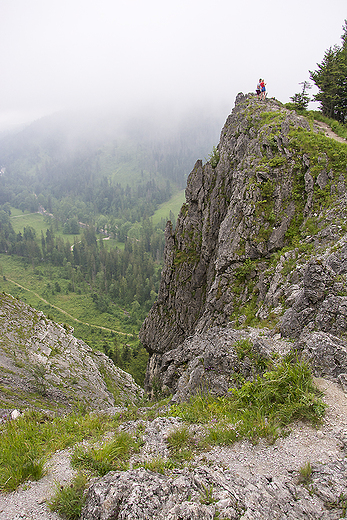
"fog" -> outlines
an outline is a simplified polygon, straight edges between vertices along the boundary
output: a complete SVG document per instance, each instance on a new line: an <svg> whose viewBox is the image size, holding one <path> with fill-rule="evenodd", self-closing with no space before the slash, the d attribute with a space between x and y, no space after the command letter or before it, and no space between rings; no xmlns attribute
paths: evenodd
<svg viewBox="0 0 347 520"><path fill-rule="evenodd" d="M0 34L0 60L1 82L0 109L0 130L11 124L25 123L54 112L69 109L101 109L111 107L122 114L133 114L139 111L149 111L161 118L167 118L194 108L227 116L233 106L236 93L254 91L259 77L265 77L269 96L286 103L294 93L300 91L300 82L309 79L309 74L323 58L326 49L341 42L342 27L346 14L346 0L332 0L328 3L318 0L295 0L285 3L273 0L243 2L231 0L94 0L2 0L0 4L1 29Z"/></svg>

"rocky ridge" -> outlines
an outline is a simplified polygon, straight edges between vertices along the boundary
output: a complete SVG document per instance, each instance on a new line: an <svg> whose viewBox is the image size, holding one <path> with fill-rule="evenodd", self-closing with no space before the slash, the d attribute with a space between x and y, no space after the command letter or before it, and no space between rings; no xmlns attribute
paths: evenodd
<svg viewBox="0 0 347 520"><path fill-rule="evenodd" d="M14 408L25 409L29 408L46 409L59 412L82 408L87 409L105 409L119 404L136 403L143 395L143 390L137 385L129 374L116 367L108 357L100 352L94 351L82 341L73 336L73 329L67 325L63 326L49 320L46 316L9 295L1 293L0 298L0 405L4 413Z"/></svg>
<svg viewBox="0 0 347 520"><path fill-rule="evenodd" d="M140 337L150 356L146 379L146 389L160 388L164 393L173 393L176 400L186 399L202 386L219 395L235 384L237 374L250 378L257 374L254 360L293 350L306 356L312 363L315 373L342 382L346 379L347 286L346 281L347 267L346 202L347 146L325 136L315 122L288 110L274 99L260 103L253 95L238 94L235 107L223 127L219 144L207 163L197 162L188 179L185 200L174 232L169 222L166 229L166 254L159 295L141 329ZM238 343L241 339L251 344L251 354L239 360Z"/></svg>
<svg viewBox="0 0 347 520"><path fill-rule="evenodd" d="M271 446L264 440L255 445L246 440L197 452L186 467L175 467L162 473L146 469L146 463L169 460L168 435L182 425L181 418L164 416L151 420L145 418L123 422L119 428L131 432L143 432L143 447L129 460L129 470L112 472L90 484L81 518L85 520L142 519L164 520L223 519L235 520L310 519L336 520L345 517L347 508L346 463L347 429L347 402L343 391L347 383L345 316L347 257L345 176L347 163L346 146L342 143L334 147L314 123L287 110L273 99L260 104L252 95L238 95L234 109L222 131L220 143L205 166L198 160L189 178L186 193L187 202L182 208L175 232L169 223L166 230L166 258L159 296L142 328L141 338L150 354L146 384L151 393L174 394L173 401L184 401L200 390L207 390L217 395L225 395L231 387L256 378L270 364L294 351L309 360L316 376L325 376L315 382L323 390L328 408L322 425L317 429L302 423L295 423L286 437L278 437ZM11 520L11 500L21 500L20 492L8 500L0 501L0 520ZM200 425L189 425L192 435L204 435ZM53 520L55 516L42 507L42 520ZM310 469L304 481L299 471L309 463ZM36 514L26 508L20 516Z"/></svg>

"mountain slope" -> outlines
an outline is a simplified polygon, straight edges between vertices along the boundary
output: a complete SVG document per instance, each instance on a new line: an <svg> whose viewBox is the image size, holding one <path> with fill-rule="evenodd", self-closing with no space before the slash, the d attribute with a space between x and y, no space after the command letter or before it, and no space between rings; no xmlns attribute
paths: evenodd
<svg viewBox="0 0 347 520"><path fill-rule="evenodd" d="M346 180L347 146L324 136L313 122L286 109L279 103L270 99L261 104L254 96L238 94L234 109L224 125L217 151L205 165L199 160L188 178L186 197L174 233L169 223L166 230L166 256L159 295L141 329L140 337L151 356L147 372L147 388L151 390L154 384L174 392L193 377L191 370L195 373L195 391L208 376L205 369L209 358L219 356L223 334L231 336L229 351L222 356L235 356L235 343L242 335L254 345L262 334L268 335L267 356L271 350L286 350L288 342L282 338L297 339L297 349L308 350L307 343L317 333L327 349L338 350L345 360L346 305L347 299L346 281L347 263L346 234ZM200 376L190 366L201 354L205 364ZM250 336L246 329L248 325L270 328ZM331 369L335 377L347 371L345 364ZM281 346L271 344L274 334L278 334ZM221 387L228 389L229 380Z"/></svg>
<svg viewBox="0 0 347 520"><path fill-rule="evenodd" d="M251 96L238 95L235 108L222 131L220 143L205 166L199 161L187 181L187 203L182 208L175 233L169 223L166 232L166 258L159 297L143 326L141 336L151 356L147 373L147 387L154 394L175 393L172 399L118 417L104 437L101 450L108 456L118 435L130 434L138 443L138 450L128 452L129 465L90 480L81 518L87 520L122 518L185 519L223 518L251 520L269 520L273 518L335 520L346 515L346 476L347 414L344 390L347 381L346 308L347 238L345 224L346 146L327 139L313 124L271 100L261 105ZM59 357L55 372L62 371L76 340L61 327L6 297L2 328L5 332L3 349L13 370L18 362L11 352L13 343L21 357L23 344L27 353L18 364L38 360L54 370L54 357ZM56 518L37 497L50 494L43 481L0 499L5 520L12 518L14 510L22 515L36 513L48 520ZM325 377L314 382L325 394L321 402L306 364L296 362L296 353L308 358L316 374ZM100 441L90 447L90 440L82 444L86 454L100 452ZM54 347L44 339L62 337L69 347L61 350L59 340ZM229 397L220 399L199 393L203 390ZM189 403L174 404L198 392L198 396ZM78 376L86 369L80 356ZM5 311L13 309L13 322ZM236 415L229 415L234 404Z"/></svg>
<svg viewBox="0 0 347 520"><path fill-rule="evenodd" d="M65 411L80 407L87 409L104 409L118 404L135 403L143 394L143 390L136 384L131 376L115 366L111 360L99 351L94 351L81 340L74 338L71 327L58 325L45 317L43 313L37 311L9 295L0 293L0 407L4 409L23 408L40 408Z"/></svg>

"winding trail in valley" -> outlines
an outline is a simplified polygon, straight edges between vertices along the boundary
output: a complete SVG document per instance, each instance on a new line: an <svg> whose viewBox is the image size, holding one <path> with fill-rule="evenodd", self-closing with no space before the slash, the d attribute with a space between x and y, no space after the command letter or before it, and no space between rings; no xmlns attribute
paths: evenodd
<svg viewBox="0 0 347 520"><path fill-rule="evenodd" d="M78 323L103 330L121 335L130 337L134 337L134 335L130 333L127 333L119 331L98 325L88 323L78 319L73 316L66 311L60 308L49 302L42 297L34 291L25 287L11 279L6 276L6 280L21 288L22 289L27 291L35 295L39 299L46 304L62 313L67 316L71 319Z"/></svg>

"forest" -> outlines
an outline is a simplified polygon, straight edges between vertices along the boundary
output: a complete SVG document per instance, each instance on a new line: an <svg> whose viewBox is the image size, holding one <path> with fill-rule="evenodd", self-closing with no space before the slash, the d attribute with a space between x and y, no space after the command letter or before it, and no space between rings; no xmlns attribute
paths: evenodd
<svg viewBox="0 0 347 520"><path fill-rule="evenodd" d="M102 349L117 365L131 372L142 385L147 357L137 338L139 327L157 296L164 253L164 230L168 218L175 224L178 210L174 214L166 204L180 193L197 158L207 156L218 137L220 125L217 119L203 120L196 118L182 121L174 131L167 128L155 129L150 121L130 121L120 131L119 123L110 129L105 120L98 126L91 117L85 125L85 119L78 120L55 115L35 122L19 132L5 136L0 142L0 271L2 275L1 287L38 306L58 322L62 316L53 306L66 310L80 321L76 324L63 316L64 321L75 327L75 334L94 348ZM31 302L29 292L19 292L18 284L29 288L29 279L31 290L42 298ZM23 220L34 214L40 219L40 226L37 219ZM162 217L152 220L160 207ZM82 325L82 321L95 324L91 326ZM9 280L16 282L18 287L11 286ZM42 301L51 302L51 308Z"/></svg>
<svg viewBox="0 0 347 520"><path fill-rule="evenodd" d="M337 120L342 123L346 123L347 119L347 26L347 20L345 20L343 27L343 32L341 37L342 45L336 45L326 50L324 57L321 63L317 64L317 69L310 72L311 78L318 88L318 92L314 97L315 100L320 102L320 107L323 115Z"/></svg>

